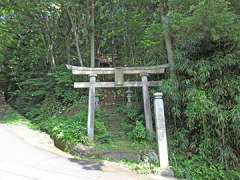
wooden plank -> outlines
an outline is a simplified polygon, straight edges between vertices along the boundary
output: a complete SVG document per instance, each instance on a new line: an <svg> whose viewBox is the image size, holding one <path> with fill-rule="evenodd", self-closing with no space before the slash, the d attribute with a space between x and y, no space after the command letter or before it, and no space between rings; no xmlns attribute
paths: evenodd
<svg viewBox="0 0 240 180"><path fill-rule="evenodd" d="M123 73L126 74L139 74L143 73L154 74L163 74L165 72L165 68L161 67L157 67L159 68L147 69L131 69L133 70L129 69L123 70Z"/></svg>
<svg viewBox="0 0 240 180"><path fill-rule="evenodd" d="M142 82L140 81L127 81L129 82L125 82L121 85L117 85L115 82L96 82L95 85L96 88L106 88L123 87L142 87ZM88 82L75 82L74 84L74 88L88 88L90 87L90 83ZM149 87L155 87L160 86L160 81L149 81L148 84Z"/></svg>
<svg viewBox="0 0 240 180"><path fill-rule="evenodd" d="M75 75L88 75L95 74L99 75L108 74L115 74L115 72L117 68L96 68L80 67L76 66L66 65L69 70L72 70L72 73ZM143 73L154 74L162 74L164 73L166 68L170 66L168 64L164 64L164 65L157 66L143 67L121 67L123 74L139 74Z"/></svg>
<svg viewBox="0 0 240 180"><path fill-rule="evenodd" d="M95 70L97 69L93 70L89 70L85 69L86 70L72 70L72 74L77 75L89 75L93 74L102 75L106 75L115 74L115 69L111 70L110 69L108 70Z"/></svg>
<svg viewBox="0 0 240 180"><path fill-rule="evenodd" d="M96 68L86 67L74 66L70 65L66 65L67 69L72 70L78 70L82 71L86 70L89 71L94 70L92 71L96 70L100 70L102 71L109 70L113 71L116 69L114 68Z"/></svg>

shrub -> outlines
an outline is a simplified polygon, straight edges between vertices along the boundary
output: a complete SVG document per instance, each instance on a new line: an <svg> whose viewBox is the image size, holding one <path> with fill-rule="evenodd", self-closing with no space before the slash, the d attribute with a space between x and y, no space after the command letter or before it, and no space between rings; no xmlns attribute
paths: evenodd
<svg viewBox="0 0 240 180"><path fill-rule="evenodd" d="M83 107L81 111L75 115L70 117L63 116L54 117L46 120L41 123L41 128L46 131L51 135L64 140L67 142L74 144L80 143L85 144L87 143L87 108ZM106 141L108 138L108 136L106 128L104 122L102 122L102 116L97 115L97 117L95 123L95 136L96 140L102 141Z"/></svg>
<svg viewBox="0 0 240 180"><path fill-rule="evenodd" d="M146 140L147 135L146 134L145 128L142 122L140 121L136 121L136 125L135 126L132 130L133 131L129 132L129 135L133 141L141 142L145 140Z"/></svg>

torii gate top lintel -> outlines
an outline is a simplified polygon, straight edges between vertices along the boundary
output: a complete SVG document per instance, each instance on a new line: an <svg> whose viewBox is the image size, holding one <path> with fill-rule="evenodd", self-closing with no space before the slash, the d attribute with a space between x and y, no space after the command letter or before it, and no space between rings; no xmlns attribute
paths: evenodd
<svg viewBox="0 0 240 180"><path fill-rule="evenodd" d="M165 73L165 69L169 67L169 65L168 64L164 64L162 65L157 66L141 67L126 67L106 68L95 68L83 67L68 65L66 65L67 68L72 71L72 74L77 75L84 75L95 76L95 77L99 75L115 75L115 82L95 82L95 87L98 88L103 87L107 88L120 87L141 87L143 82L139 81L124 81L124 75L134 75L139 74L142 78L148 75L149 74L163 74ZM75 82L74 85L75 88L88 88L90 87L90 83L88 82ZM159 86L160 82L161 81L150 81L149 83L148 81L148 86Z"/></svg>
<svg viewBox="0 0 240 180"><path fill-rule="evenodd" d="M122 71L123 74L139 74L143 73L154 74L162 74L166 71L164 70L169 67L169 64L165 64L157 66L141 67L125 67L107 68L99 68L83 67L68 65L65 66L70 70L72 70L72 73L76 75L89 75L94 74L98 75L111 74L115 74L116 71Z"/></svg>

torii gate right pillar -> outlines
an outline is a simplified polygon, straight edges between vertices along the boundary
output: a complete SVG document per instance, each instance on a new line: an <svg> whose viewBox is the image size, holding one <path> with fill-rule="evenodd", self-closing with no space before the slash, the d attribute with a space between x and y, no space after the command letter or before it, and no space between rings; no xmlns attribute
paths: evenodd
<svg viewBox="0 0 240 180"><path fill-rule="evenodd" d="M148 87L148 77L147 79L148 74L146 73L142 73L141 75L140 73L142 80L142 85L143 97L144 107L144 111L145 119L146 129L149 135L152 135L154 133L153 128L152 116L150 103L150 99Z"/></svg>

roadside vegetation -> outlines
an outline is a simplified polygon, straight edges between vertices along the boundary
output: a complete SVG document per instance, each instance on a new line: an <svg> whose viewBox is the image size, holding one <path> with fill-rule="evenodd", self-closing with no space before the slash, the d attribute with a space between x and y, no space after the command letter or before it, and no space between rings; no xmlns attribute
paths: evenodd
<svg viewBox="0 0 240 180"><path fill-rule="evenodd" d="M124 1L118 0L112 1L100 0L90 1L62 0L56 1L2 0L0 4L0 84L3 79L8 83L2 89L8 102L16 110L7 112L4 122L13 123L17 121L26 122L31 126L49 133L52 138L56 137L72 144L87 144L87 138L86 134L88 90L77 90L73 88L73 83L77 81L89 81L88 77L75 77L66 68L65 64L90 67L91 39L94 31L97 58L111 59L113 66L153 66L167 63L172 65L162 77L161 87L151 89L151 93L158 91L163 92L169 145L170 163L177 178L192 179L240 179L240 66L240 43L240 5L238 0L167 0L138 0ZM110 136L114 132L109 131L109 114L104 107L99 109L96 114L95 135L96 149L113 151L120 148L143 151L149 148L156 151L155 137L149 139L146 135L142 106L142 95L140 90L133 90L134 107L130 108L126 107L125 96L125 90L119 90L114 101L118 105L113 108L121 121L119 132L124 134L123 139ZM131 167L142 172L156 171L157 162L147 163L125 162ZM95 10L95 26L93 26L92 10ZM154 76L148 78L155 80Z"/></svg>

